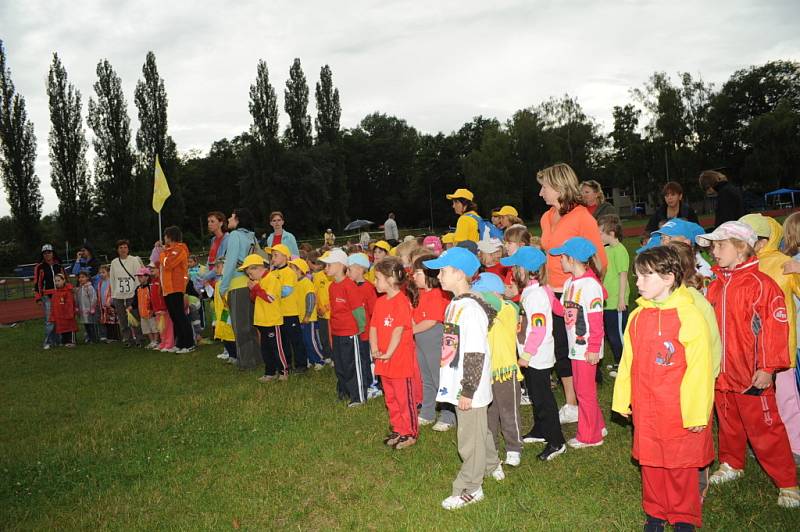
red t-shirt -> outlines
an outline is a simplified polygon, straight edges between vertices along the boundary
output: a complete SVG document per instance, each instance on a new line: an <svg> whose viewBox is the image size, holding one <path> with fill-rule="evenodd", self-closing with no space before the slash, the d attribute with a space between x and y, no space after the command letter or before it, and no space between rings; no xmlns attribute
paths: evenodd
<svg viewBox="0 0 800 532"><path fill-rule="evenodd" d="M363 306L363 297L357 286L350 278L346 277L345 279L339 282L332 282L329 287L329 292L331 311L331 315L329 323L331 334L335 336L353 336L358 334L358 324L351 312L357 308Z"/></svg>
<svg viewBox="0 0 800 532"><path fill-rule="evenodd" d="M367 281L356 285L362 296L365 308L366 320L367 325L371 322L371 317L373 313L376 301L378 297L376 289L374 285ZM369 334L368 327L366 327L364 333L360 334L360 339L364 341L369 341Z"/></svg>
<svg viewBox="0 0 800 532"><path fill-rule="evenodd" d="M394 329L398 327L403 327L400 342L396 349L388 360L375 359L375 374L391 378L409 378L415 374L416 350L412 329L412 308L409 299L402 291L390 299L385 294L376 300L369 327L375 327L377 333L378 351L385 353L388 349Z"/></svg>
<svg viewBox="0 0 800 532"><path fill-rule="evenodd" d="M496 274L498 276L502 279L505 279L508 272L511 268L504 266L498 262L492 266L484 266L483 268L485 272Z"/></svg>
<svg viewBox="0 0 800 532"><path fill-rule="evenodd" d="M435 288L428 290L421 290L419 293L419 298L417 307L413 309L413 321L418 324L427 320L433 320L443 324L446 309L451 299L450 295L440 288Z"/></svg>
<svg viewBox="0 0 800 532"><path fill-rule="evenodd" d="M597 210L598 204L594 204L596 205L587 205L586 207L590 214L591 214L594 216L595 211Z"/></svg>
<svg viewBox="0 0 800 532"><path fill-rule="evenodd" d="M515 284L513 268L509 267L504 278L504 285L510 286ZM519 303L521 298L521 291L511 299L513 303L514 302Z"/></svg>
<svg viewBox="0 0 800 532"><path fill-rule="evenodd" d="M275 246L281 243L282 241L282 233L280 234L273 234L273 237L272 246Z"/></svg>

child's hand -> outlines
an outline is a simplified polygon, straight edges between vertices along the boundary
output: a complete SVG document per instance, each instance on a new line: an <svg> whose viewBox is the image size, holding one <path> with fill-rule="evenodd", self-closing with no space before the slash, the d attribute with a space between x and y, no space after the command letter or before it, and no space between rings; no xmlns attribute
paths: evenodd
<svg viewBox="0 0 800 532"><path fill-rule="evenodd" d="M472 399L466 397L462 395L459 399L458 405L458 409L464 411L466 411L471 409Z"/></svg>
<svg viewBox="0 0 800 532"><path fill-rule="evenodd" d="M251 279L248 279L247 284L248 288L251 289L255 286L256 286L257 283Z"/></svg>
<svg viewBox="0 0 800 532"><path fill-rule="evenodd" d="M618 303L617 308L618 311L622 312L626 310L627 309L627 305L625 301L621 299Z"/></svg>
<svg viewBox="0 0 800 532"><path fill-rule="evenodd" d="M688 427L686 430L693 433L699 433L703 431L706 427L707 426L696 426L692 427Z"/></svg>
<svg viewBox="0 0 800 532"><path fill-rule="evenodd" d="M597 353L587 352L585 356L587 362L592 365L597 365L600 359L599 354L600 353Z"/></svg>
<svg viewBox="0 0 800 532"><path fill-rule="evenodd" d="M751 382L752 386L761 389L765 389L769 387L772 383L772 374L769 373L762 370L756 370Z"/></svg>
<svg viewBox="0 0 800 532"><path fill-rule="evenodd" d="M518 361L518 366L523 367L528 367L529 363L528 361L522 358L519 358Z"/></svg>

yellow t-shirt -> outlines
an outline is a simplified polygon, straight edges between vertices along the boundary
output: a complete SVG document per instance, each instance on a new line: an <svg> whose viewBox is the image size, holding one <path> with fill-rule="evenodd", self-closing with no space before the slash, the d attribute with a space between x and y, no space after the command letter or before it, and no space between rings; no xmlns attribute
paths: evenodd
<svg viewBox="0 0 800 532"><path fill-rule="evenodd" d="M480 237L479 232L479 225L477 220L472 216L477 216L474 210L463 214L458 218L456 229L454 235L454 243L457 244L460 242L470 240L477 243Z"/></svg>
<svg viewBox="0 0 800 532"><path fill-rule="evenodd" d="M324 271L318 271L313 274L312 279L316 294L317 302L317 309L318 317L324 319L330 319L330 306L329 287L332 281L325 273Z"/></svg>
<svg viewBox="0 0 800 532"><path fill-rule="evenodd" d="M221 294L219 290L215 290L213 298L213 306L216 319L214 329L214 338L225 341L235 341L235 335L230 321L229 314L230 310L225 308ZM219 287L221 282L221 277L217 277L217 287Z"/></svg>
<svg viewBox="0 0 800 532"><path fill-rule="evenodd" d="M306 306L306 296L310 293L315 294L316 297L314 286L310 278L304 277L299 280L294 290L298 292L299 302L298 308L299 312L298 315L301 320L303 319L307 311ZM317 313L317 308L316 303L312 310L308 322L316 322L318 318Z"/></svg>
<svg viewBox="0 0 800 532"><path fill-rule="evenodd" d="M370 268L364 275L364 279L374 285L376 284L376 280L375 267L373 263Z"/></svg>
<svg viewBox="0 0 800 532"><path fill-rule="evenodd" d="M514 304L506 301L501 301L501 307L495 319L488 332L488 341L491 353L491 374L492 382L503 382L515 375L517 380L521 381L523 377L517 362L517 341L518 309Z"/></svg>
<svg viewBox="0 0 800 532"><path fill-rule="evenodd" d="M259 281L259 285L263 290L273 301L268 301L260 297L255 297L254 320L254 325L267 327L272 326L283 325L283 315L281 311L281 282L280 277L276 275L276 271L271 271Z"/></svg>
<svg viewBox="0 0 800 532"><path fill-rule="evenodd" d="M292 288L292 292L286 297L281 298L280 306L283 317L299 316L299 305L298 290L296 289L297 281L297 275L293 269L287 266L270 271L276 275L280 282L281 290L287 286Z"/></svg>

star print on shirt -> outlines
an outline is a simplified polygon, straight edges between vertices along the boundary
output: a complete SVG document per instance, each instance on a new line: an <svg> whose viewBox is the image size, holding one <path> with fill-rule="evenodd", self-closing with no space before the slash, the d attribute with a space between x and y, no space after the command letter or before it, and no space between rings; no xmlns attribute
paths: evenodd
<svg viewBox="0 0 800 532"><path fill-rule="evenodd" d="M392 326L394 319L391 315L389 315L384 318L383 323L384 327L392 327Z"/></svg>

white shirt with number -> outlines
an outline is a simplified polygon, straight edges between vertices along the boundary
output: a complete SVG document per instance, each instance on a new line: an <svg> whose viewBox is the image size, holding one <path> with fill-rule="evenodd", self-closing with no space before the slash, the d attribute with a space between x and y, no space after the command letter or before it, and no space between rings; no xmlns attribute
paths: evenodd
<svg viewBox="0 0 800 532"><path fill-rule="evenodd" d="M130 255L124 259L116 258L111 261L109 274L112 288L112 298L117 299L128 299L134 297L138 282L136 275L137 271L144 266L139 257Z"/></svg>

